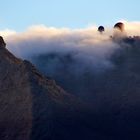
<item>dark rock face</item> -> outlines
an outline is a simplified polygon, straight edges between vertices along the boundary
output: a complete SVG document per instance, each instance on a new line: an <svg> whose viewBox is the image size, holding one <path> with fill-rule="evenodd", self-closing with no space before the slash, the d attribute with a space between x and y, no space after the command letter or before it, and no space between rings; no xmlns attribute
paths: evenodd
<svg viewBox="0 0 140 140"><path fill-rule="evenodd" d="M5 44L3 37L0 36L0 47L5 47L6 46L6 42Z"/></svg>
<svg viewBox="0 0 140 140"><path fill-rule="evenodd" d="M30 93L30 85L28 81L28 75L24 64L21 60L16 58L4 47L4 43L1 38L0 40L0 139L5 140L9 139L7 140L19 139L23 140L27 139L28 140L31 132L32 124L32 96Z"/></svg>
<svg viewBox="0 0 140 140"><path fill-rule="evenodd" d="M121 22L119 22L115 24L114 27L116 29L120 30L122 33L124 30L125 25Z"/></svg>
<svg viewBox="0 0 140 140"><path fill-rule="evenodd" d="M2 38L0 38L0 140L59 140L68 139L66 140L73 139L86 139L87 136L89 136L89 140L99 136L93 133L92 123L89 118L92 118L91 114L90 114L85 106L73 96L66 93L63 89L56 85L55 81L51 79L40 74L37 70L30 62L21 60L12 55L5 47L4 42ZM86 114L88 116L87 120Z"/></svg>

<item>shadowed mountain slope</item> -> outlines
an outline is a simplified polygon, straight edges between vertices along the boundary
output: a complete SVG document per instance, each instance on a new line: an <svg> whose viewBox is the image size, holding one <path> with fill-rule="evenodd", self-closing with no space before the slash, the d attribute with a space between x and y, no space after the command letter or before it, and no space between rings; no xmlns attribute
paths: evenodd
<svg viewBox="0 0 140 140"><path fill-rule="evenodd" d="M45 74L49 73L56 81L70 93L74 94L80 98L84 101L92 104L93 110L98 117L99 123L97 126L99 126L100 132L104 132L105 135L112 136L112 139L125 139L129 140L134 139L140 139L140 132L139 134L140 127L140 68L140 36L136 36L130 37L121 38L117 40L110 38L111 41L119 47L110 55L109 60L113 67L97 73L96 66L92 71L88 68L81 74L75 72L75 67L71 70L71 66L77 66L74 57L73 52L66 55L62 55L54 51L54 53L43 53L39 55L34 55L31 61ZM79 71L84 64L84 62L78 65Z"/></svg>
<svg viewBox="0 0 140 140"><path fill-rule="evenodd" d="M100 136L96 133L95 135L92 122L90 119L93 117L90 112L84 104L73 96L67 93L60 87L56 85L55 81L47 77L42 75L31 63L27 61L23 61L17 58L13 55L5 48L5 44L2 38L0 38L0 139L3 140L46 140L81 139L85 139L89 137L88 139L92 139Z"/></svg>

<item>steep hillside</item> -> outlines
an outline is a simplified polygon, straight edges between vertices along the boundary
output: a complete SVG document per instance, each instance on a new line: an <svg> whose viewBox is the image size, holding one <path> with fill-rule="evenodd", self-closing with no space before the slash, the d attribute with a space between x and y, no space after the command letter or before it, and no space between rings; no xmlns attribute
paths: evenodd
<svg viewBox="0 0 140 140"><path fill-rule="evenodd" d="M89 135L89 139L95 138L96 136L93 130L92 123L93 122L89 120L94 116L90 116L91 114L87 108L77 99L73 96L67 93L60 87L56 85L55 81L47 77L42 75L31 63L27 61L23 61L17 58L8 51L5 47L5 44L1 36L0 41L0 139L3 140L45 140L80 139L86 139Z"/></svg>

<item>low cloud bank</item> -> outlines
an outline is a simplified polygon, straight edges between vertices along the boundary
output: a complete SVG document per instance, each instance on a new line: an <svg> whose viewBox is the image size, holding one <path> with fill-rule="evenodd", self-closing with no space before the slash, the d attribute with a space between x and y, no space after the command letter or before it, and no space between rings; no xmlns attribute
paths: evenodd
<svg viewBox="0 0 140 140"><path fill-rule="evenodd" d="M112 67L112 65L109 60L110 55L119 47L117 44L113 43L110 37L112 33L110 32L113 32L109 29L102 35L98 32L96 27L93 27L85 29L79 29L73 30L65 28L63 29L52 28L52 27L49 28L42 25L43 26L35 26L31 27L26 31L22 33L15 33L9 36L5 37L6 39L7 44L7 48L11 51L17 56L22 58L31 60L32 57L46 54L47 55L51 54L55 54L63 56L70 55L73 60L74 61L75 61L74 65L75 69L78 69L81 67L80 69L87 69L102 70L102 68L105 68ZM58 64L53 64L56 65ZM77 68L76 67L77 64Z"/></svg>
<svg viewBox="0 0 140 140"><path fill-rule="evenodd" d="M43 25L39 26L33 26L29 28L24 32L20 33L13 31L8 30L0 32L4 37L6 41L8 49L18 57L29 60L34 64L44 73L49 76L53 78L58 82L67 90L71 93L76 93L80 94L85 93L92 93L95 89L92 88L93 83L96 84L96 77L116 68L115 64L112 61L112 56L121 49L121 44L113 41L111 37L114 33L114 30L111 28L105 28L105 32L102 34L99 33L96 26L90 27L83 29L76 29L62 28L60 29L52 27L47 27ZM122 21L125 25L125 31L127 36L136 36L140 35L140 22L130 22ZM76 88L72 87L76 84Z"/></svg>

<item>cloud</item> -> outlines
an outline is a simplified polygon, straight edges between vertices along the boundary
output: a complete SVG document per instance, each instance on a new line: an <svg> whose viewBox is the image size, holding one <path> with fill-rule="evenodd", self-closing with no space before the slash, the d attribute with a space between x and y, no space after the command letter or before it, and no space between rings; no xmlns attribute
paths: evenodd
<svg viewBox="0 0 140 140"><path fill-rule="evenodd" d="M9 36L5 37L7 44L8 49L12 51L16 56L21 57L25 59L30 59L32 56L47 53L45 54L54 53L58 53L64 55L65 55L71 52L74 52L74 57L76 61L82 61L78 63L85 63L88 65L90 64L97 67L106 67L111 66L110 61L109 63L108 59L113 50L117 48L117 45L112 42L110 38L111 33L110 29L106 30L106 34L105 32L104 35L100 35L97 31L97 27L92 27L84 29L77 29L73 30L66 28L62 28L60 29L52 27L47 27L43 25L39 25L41 26L33 26L29 28L25 32L21 33L17 33L9 32Z"/></svg>
<svg viewBox="0 0 140 140"><path fill-rule="evenodd" d="M16 33L16 31L7 29L0 31L0 35L4 37L8 37L9 36L17 34Z"/></svg>
<svg viewBox="0 0 140 140"><path fill-rule="evenodd" d="M88 71L101 71L109 68L113 68L113 65L110 60L111 55L120 47L118 44L114 43L110 37L114 34L114 30L110 28L106 28L104 34L101 35L97 30L98 27L94 26L88 27L84 29L77 29L61 28L49 27L42 25L36 25L38 26L33 26L29 27L26 31L19 33L15 31L6 29L7 30L1 31L0 30L1 35L3 35L5 39L7 44L7 48L11 51L18 57L20 57L24 59L32 60L33 57L46 54L46 55L53 54L61 55L61 57L64 56L72 54L72 58L74 62L74 66L76 70L77 69L81 66L80 70L82 74L85 70ZM138 30L140 26L140 22L133 22L121 21L125 23L126 34L129 36L140 35L140 31ZM54 65L58 65L56 64L54 63Z"/></svg>
<svg viewBox="0 0 140 140"><path fill-rule="evenodd" d="M104 34L102 35L97 31L97 27L96 26L92 26L84 29L77 29L61 28L47 27L43 25L40 25L36 26L32 26L30 27L24 32L19 33L15 31L7 29L2 31L0 31L0 33L5 39L7 43L7 48L11 51L18 57L31 60L32 56L37 56L43 54L47 54L54 53L64 55L64 56L68 54L72 53L76 63L79 63L81 67L90 68L90 70L99 71L103 69L104 68L113 67L113 66L110 61L110 58L114 51L120 47L118 44L114 43L110 37L111 36L112 36L114 31L110 28L106 28ZM126 33L129 36L140 35L140 31L138 30L140 26L140 22L131 22L123 21L125 25Z"/></svg>
<svg viewBox="0 0 140 140"><path fill-rule="evenodd" d="M97 75L101 75L111 70L115 69L116 65L112 61L112 56L120 50L122 49L121 44L113 41L111 37L114 33L114 30L111 28L106 28L104 33L102 35L97 31L97 27L95 26L88 27L84 29L77 29L61 28L47 27L43 25L33 26L28 28L25 32L17 33L18 32L8 30L8 33L5 32L5 39L7 44L7 48L12 52L18 57L29 60L38 67L38 69L47 75L58 81L60 85L66 89L71 93L87 93L93 91L92 87L92 83L94 83ZM140 35L139 26L140 26L140 22L131 22L123 21L125 24L125 31L128 36ZM77 89L75 89L75 84L76 86ZM70 85L72 85L70 89Z"/></svg>
<svg viewBox="0 0 140 140"><path fill-rule="evenodd" d="M128 36L140 36L140 29L139 31L140 27L140 22L138 21L129 22L127 21L121 21L124 22L125 26L125 29Z"/></svg>

